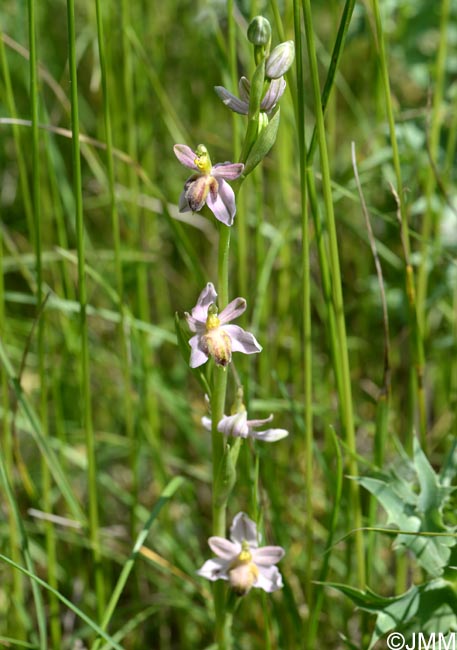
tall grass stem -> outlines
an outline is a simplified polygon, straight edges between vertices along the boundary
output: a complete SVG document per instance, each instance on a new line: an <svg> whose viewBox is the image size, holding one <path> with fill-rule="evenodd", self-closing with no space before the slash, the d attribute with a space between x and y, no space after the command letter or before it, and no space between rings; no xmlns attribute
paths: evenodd
<svg viewBox="0 0 457 650"><path fill-rule="evenodd" d="M92 414L87 313L87 293L85 271L85 253L83 205L79 133L78 83L77 73L75 33L75 13L74 0L67 0L69 62L71 89L71 110L72 154L77 246L81 350L80 360L81 382L81 397L83 425L85 433L87 460L89 511L89 533L93 554L97 610L100 618L104 611L106 600L100 549L96 454L96 445L93 427Z"/></svg>
<svg viewBox="0 0 457 650"><path fill-rule="evenodd" d="M421 443L425 451L427 447L427 430L424 382L424 352L422 332L417 312L416 285L413 269L411 265L411 251L409 227L403 187L400 157L395 124L388 69L388 64L380 9L379 0L372 0L372 4L375 21L376 36L381 77L392 150L392 157L397 186L395 192L398 208L402 243L404 250L406 266L405 273L405 285L409 308L409 320L412 341L411 346L413 359L412 370L415 374L415 400L418 412L418 425ZM412 430L410 429L407 436L406 445L408 449L412 451Z"/></svg>
<svg viewBox="0 0 457 650"><path fill-rule="evenodd" d="M357 476L358 470L353 411L351 382L344 310L337 236L332 195L330 170L325 137L325 128L323 115L312 20L311 5L310 0L302 0L302 5L310 68L310 72L313 91L318 143L321 163L323 195L327 220L327 227L329 238L329 259L332 276L333 306L338 340L337 345L340 358L342 386L343 394L339 397L345 402L345 419L342 424L348 446L351 456L349 460L349 468L352 475ZM358 484L353 480L350 485L351 504L353 513L353 520L355 529L357 582L362 589L365 585L365 563L363 535L360 530L362 523L362 516Z"/></svg>
<svg viewBox="0 0 457 650"><path fill-rule="evenodd" d="M47 409L47 374L45 366L45 314L41 307L43 299L42 232L42 219L40 189L41 181L40 168L40 147L38 126L39 120L39 103L37 61L36 24L36 0L28 0L29 58L29 69L32 145L32 181L33 229L30 239L34 242L37 295L37 342L38 372L40 379L40 404L39 411L42 431L44 435L48 436ZM56 561L56 541L54 527L50 522L46 522L45 529L48 579L53 588L57 588ZM41 462L41 487L43 499L43 507L46 512L52 512L51 483L51 477L46 460L43 456ZM59 617L59 604L57 599L51 595L50 602L50 626L52 643L55 647L59 647L61 643L61 637Z"/></svg>
<svg viewBox="0 0 457 650"><path fill-rule="evenodd" d="M301 199L301 225L302 245L301 254L302 270L302 305L303 321L302 325L303 349L303 379L305 431L305 507L306 513L305 526L306 552L305 592L307 596L308 611L312 612L314 607L313 596L314 520L313 435L312 371L312 340L311 317L310 274L310 252L309 219L306 174L305 104L305 86L303 62L301 7L299 0L294 0L294 20L296 55L295 59L297 83L297 122L299 157L299 164Z"/></svg>

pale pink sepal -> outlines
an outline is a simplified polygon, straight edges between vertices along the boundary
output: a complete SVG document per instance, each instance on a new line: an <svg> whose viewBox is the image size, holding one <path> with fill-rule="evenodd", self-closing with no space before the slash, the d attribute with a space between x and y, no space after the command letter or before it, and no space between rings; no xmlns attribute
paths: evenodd
<svg viewBox="0 0 457 650"><path fill-rule="evenodd" d="M224 328L226 332L230 335L232 342L232 352L241 352L245 354L252 354L261 352L262 348L255 338L253 334L247 332L237 325L225 325Z"/></svg>
<svg viewBox="0 0 457 650"><path fill-rule="evenodd" d="M197 155L189 146L181 144L176 144L173 148L175 154L179 161L185 166L189 168L194 170L199 171L197 167L194 162L197 156Z"/></svg>

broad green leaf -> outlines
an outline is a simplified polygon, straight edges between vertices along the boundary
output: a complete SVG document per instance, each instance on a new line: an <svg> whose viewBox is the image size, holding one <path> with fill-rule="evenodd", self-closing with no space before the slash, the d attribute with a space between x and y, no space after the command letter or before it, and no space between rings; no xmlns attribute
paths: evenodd
<svg viewBox="0 0 457 650"><path fill-rule="evenodd" d="M410 550L415 556L419 564L433 577L441 576L445 568L449 565L452 549L456 544L456 537L442 533L454 533L454 528L445 525L443 519L443 508L452 490L449 486L443 484L418 444L415 440L413 462L409 461L405 474L411 474L410 479L402 478L393 472L377 476L376 478L364 477L357 479L359 483L374 495L387 513L388 524L396 526L400 531L393 546L402 545ZM417 535L403 534L404 533L422 533Z"/></svg>
<svg viewBox="0 0 457 650"><path fill-rule="evenodd" d="M393 630L402 633L407 641L411 640L411 636L415 633L429 634L433 633L446 635L457 630L457 596L450 583L441 579L436 579L421 585L412 587L406 592L398 596L390 598L382 597L367 589L365 592L345 585L334 583L327 583L327 585L343 593L351 599L358 608L377 615L375 627L370 641L369 650L373 648L378 641Z"/></svg>
<svg viewBox="0 0 457 650"><path fill-rule="evenodd" d="M454 438L451 448L444 462L440 475L442 485L446 486L450 485L455 478L457 474L457 438Z"/></svg>
<svg viewBox="0 0 457 650"><path fill-rule="evenodd" d="M436 529L446 531L442 519L442 508L452 489L441 484L439 477L434 471L427 458L420 447L416 438L414 441L414 461L421 490L419 495L417 507L419 512L424 513L425 523L429 525L432 530Z"/></svg>

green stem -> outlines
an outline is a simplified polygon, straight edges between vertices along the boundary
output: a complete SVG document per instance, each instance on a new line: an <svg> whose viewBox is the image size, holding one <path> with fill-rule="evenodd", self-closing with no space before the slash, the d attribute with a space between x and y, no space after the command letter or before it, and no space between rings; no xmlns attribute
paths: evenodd
<svg viewBox="0 0 457 650"><path fill-rule="evenodd" d="M217 429L218 422L222 419L224 414L227 383L227 370L216 365L214 368L212 393L211 397L212 439L213 495L213 535L225 537L226 527L226 503L220 504L216 488L224 450L224 438ZM218 265L218 304L220 311L228 304L228 278L229 272L230 228L220 223L219 234ZM225 608L225 584L221 581L217 581L213 588L216 625L216 639L219 650L228 650L230 646L230 628Z"/></svg>
<svg viewBox="0 0 457 650"><path fill-rule="evenodd" d="M74 181L75 214L77 242L79 300L80 309L81 363L81 393L83 416L83 427L85 431L88 475L89 513L89 533L93 554L97 609L99 616L103 614L106 599L101 562L97 486L97 477L95 451L95 438L93 429L89 361L87 310L87 295L85 271L85 249L82 188L79 136L78 84L77 75L75 35L75 15L74 0L67 0L67 8L71 102L72 157Z"/></svg>
<svg viewBox="0 0 457 650"><path fill-rule="evenodd" d="M438 227L436 210L433 204L434 193L436 186L435 174L430 169L427 177L425 190L426 208L422 224L421 239L421 251L420 264L417 275L417 315L421 331L425 333L426 315L426 302L429 271L431 267L430 241L434 241L434 230L436 233ZM433 101L429 140L429 153L432 163L436 163L439 146L440 133L443 114L443 100L446 71L447 36L449 24L450 10L450 0L442 0L441 11L440 40L436 59L435 72L435 88Z"/></svg>
<svg viewBox="0 0 457 650"><path fill-rule="evenodd" d="M28 0L29 44L29 65L32 144L32 185L33 227L32 240L34 244L37 291L37 342L38 372L40 379L40 406L39 411L42 430L44 435L48 436L47 415L47 375L45 365L44 314L41 310L43 299L42 240L42 221L40 195L40 159L38 122L39 124L39 102L37 72L36 19L36 5L35 0ZM45 522L45 528L47 567L49 583L53 588L57 588L56 563L56 542L54 528L50 522ZM59 647L61 643L58 600L52 595L50 601L50 626L52 643L55 647ZM41 458L43 506L45 512L52 512L51 483L51 476L45 458ZM42 642L46 643L46 632Z"/></svg>
<svg viewBox="0 0 457 650"><path fill-rule="evenodd" d="M331 58L330 64L321 97L322 108L324 115L326 111L334 84L336 74L343 50L344 43L351 19L355 4L355 0L346 0L343 10ZM317 125L315 125L308 150L307 159L308 164L311 164L318 144L317 135Z"/></svg>
<svg viewBox="0 0 457 650"><path fill-rule="evenodd" d="M229 255L230 249L231 229L223 224L219 224L218 273L218 285L217 289L218 293L218 302L219 310L221 310L228 304L229 298L228 288L229 276Z"/></svg>
<svg viewBox="0 0 457 650"><path fill-rule="evenodd" d="M35 571L29 547L29 540L22 520L21 515L8 474L8 469L6 465L7 453L6 448L2 445L0 451L0 477L11 512L11 517L14 522L14 530L17 531L20 539L20 546L26 567L31 574L35 575ZM46 626L46 616L44 604L40 590L35 582L32 582L32 591L36 612L38 627L39 643L40 650L47 650L48 646ZM5 374L8 372L5 368Z"/></svg>
<svg viewBox="0 0 457 650"><path fill-rule="evenodd" d="M317 57L315 47L310 0L302 0L305 27L316 117L316 125L321 163L323 192L327 221L327 227L329 238L329 251L330 267L332 275L332 293L334 310L342 377L342 398L345 405L343 428L349 450L351 454L349 461L349 471L353 476L358 476L358 466L356 458L356 446L353 414L352 393L344 308L336 228L332 197L330 169L326 144L324 119L321 100L317 62ZM363 589L365 585L365 564L363 535L360 529L362 525L362 516L358 484L354 481L350 481L350 492L354 519L358 584Z"/></svg>
<svg viewBox="0 0 457 650"><path fill-rule="evenodd" d="M316 588L315 603L313 608L310 612L310 618L308 634L308 641L307 650L313 650L316 646L317 633L319 624L319 619L322 608L325 592L323 583L326 581L330 564L332 546L339 518L342 492L343 478L343 465L340 447L337 437L333 429L330 429L332 440L335 450L336 465L333 476L335 477L335 489L331 497L333 503L333 507L328 530L327 542L325 547L326 551L323 555L321 570L319 576L319 584Z"/></svg>
<svg viewBox="0 0 457 650"><path fill-rule="evenodd" d="M133 492L136 504L138 490L137 461L137 444L134 433L133 410L131 388L131 371L129 359L129 349L128 330L125 324L123 271L121 257L121 243L119 219L115 196L115 180L113 160L113 150L112 133L108 83L103 22L100 0L96 0L97 33L103 94L103 104L106 141L107 169L110 213L114 247L114 257L117 293L119 297L119 309L121 318L118 333L120 341L122 370L124 386L123 395L127 437L130 444L130 467L133 480ZM135 536L135 511L134 506L131 511L131 536Z"/></svg>
<svg viewBox="0 0 457 650"><path fill-rule="evenodd" d="M338 346L335 316L332 303L332 283L326 247L326 238L318 204L316 186L312 165L318 142L317 135L317 123L314 127L306 159L307 165L306 171L307 185L316 238L324 299L326 304L327 312L327 323L332 361L339 400L339 408L342 421L345 420L346 403L343 397L343 384L341 363ZM343 50L345 39L355 4L355 0L346 0L331 57L331 61L322 93L321 100L323 114L325 114L334 84L336 75Z"/></svg>
<svg viewBox="0 0 457 650"><path fill-rule="evenodd" d="M33 236L34 232L33 221L33 208L26 165L21 144L21 136L19 126L13 122L12 127L15 151L17 162L21 195L29 233ZM13 118L17 118L17 111L8 63L5 51L5 46L0 32L0 58L4 81L5 86L4 91L4 95L7 105L9 115Z"/></svg>
<svg viewBox="0 0 457 650"><path fill-rule="evenodd" d="M2 366L0 375L1 379L1 397L2 417L1 421L3 446L2 453L5 469L5 477L9 484L14 488L13 477L15 471L13 449L13 434L10 417L10 404L8 384L8 376L6 371ZM17 604L17 607L11 607L8 617L8 622L10 626L21 639L26 639L26 632L20 622L20 617L17 611L19 605L24 606L24 593L22 577L15 572L12 577L13 584L12 591L12 601ZM20 525L13 508L9 508L8 517L8 531L9 551L13 561L19 562L20 558ZM6 341L6 324L4 294L3 243L2 230L0 227L0 338ZM0 38L0 48L2 42Z"/></svg>
<svg viewBox="0 0 457 650"><path fill-rule="evenodd" d="M313 612L313 572L312 568L314 528L313 515L314 511L313 502L314 485L313 470L313 418L312 395L312 355L311 322L310 269L309 215L308 210L306 172L305 108L304 88L303 53L300 5L299 0L294 0L294 17L296 50L297 100L297 118L301 197L302 233L302 298L303 320L302 328L303 342L303 381L305 424L305 470L306 494L305 498L306 516L305 533L307 562L306 560L305 588L308 611Z"/></svg>
<svg viewBox="0 0 457 650"><path fill-rule="evenodd" d="M427 430L425 396L423 384L424 362L424 354L422 334L417 312L417 305L414 273L410 261L410 245L408 221L403 189L400 159L396 134L388 71L388 66L379 4L379 0L372 0L375 20L377 43L382 82L385 98L386 113L389 126L393 162L397 186L396 190L401 228L401 235L406 264L405 275L405 283L409 309L409 317L412 334L412 350L414 361L414 367L416 383L416 400L419 417L419 428L421 443L424 449L426 448L426 434ZM412 430L409 430L405 446L412 451Z"/></svg>

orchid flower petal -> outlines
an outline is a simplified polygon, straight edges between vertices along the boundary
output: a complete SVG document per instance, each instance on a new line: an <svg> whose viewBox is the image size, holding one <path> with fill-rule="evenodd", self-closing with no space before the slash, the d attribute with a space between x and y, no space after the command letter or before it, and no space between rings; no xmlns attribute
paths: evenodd
<svg viewBox="0 0 457 650"><path fill-rule="evenodd" d="M260 566L267 567L277 564L284 556L285 552L283 548L279 546L266 546L252 550L252 558L256 565Z"/></svg>
<svg viewBox="0 0 457 650"><path fill-rule="evenodd" d="M205 321L203 321L196 319L187 312L184 313L189 328L192 332L199 333L200 335L204 334L206 330L206 326Z"/></svg>
<svg viewBox="0 0 457 650"><path fill-rule="evenodd" d="M211 559L205 562L203 566L197 571L197 574L210 580L213 581L220 579L228 580L227 570L229 567L229 563L222 559L217 558L215 559Z"/></svg>
<svg viewBox="0 0 457 650"><path fill-rule="evenodd" d="M249 434L249 428L247 424L247 416L245 411L229 416L224 415L218 424L217 430L227 436L231 435L235 437L247 438Z"/></svg>
<svg viewBox="0 0 457 650"><path fill-rule="evenodd" d="M247 332L237 325L225 325L221 327L228 333L231 338L232 346L232 352L241 352L245 354L252 354L261 352L262 348L252 333Z"/></svg>
<svg viewBox="0 0 457 650"><path fill-rule="evenodd" d="M248 543L250 547L256 549L258 545L256 524L244 513L240 512L234 518L230 531L230 537L232 541L241 544L244 540Z"/></svg>
<svg viewBox="0 0 457 650"><path fill-rule="evenodd" d="M195 164L195 160L197 155L191 148L186 145L180 144L176 144L173 148L174 152L180 163L189 168L194 170L199 171L198 167Z"/></svg>
<svg viewBox="0 0 457 650"><path fill-rule="evenodd" d="M250 96L250 90L251 86L250 82L246 77L242 76L239 81L239 83L238 87L241 100L249 104Z"/></svg>
<svg viewBox="0 0 457 650"><path fill-rule="evenodd" d="M192 177L186 181L184 189L185 193L185 198L190 209L194 212L200 211L206 202L209 195L212 191L217 197L218 185L217 180L211 176L204 175L200 175L195 178Z"/></svg>
<svg viewBox="0 0 457 650"><path fill-rule="evenodd" d="M208 306L216 301L217 297L217 293L214 286L212 282L208 282L205 288L201 292L197 300L197 306Z"/></svg>
<svg viewBox="0 0 457 650"><path fill-rule="evenodd" d="M198 321L202 324L206 324L206 321L208 313L208 309L209 305L216 302L217 298L217 292L216 292L213 284L209 282L199 295L196 306L191 310L191 317L194 321ZM189 326L191 326L188 319Z"/></svg>
<svg viewBox="0 0 457 650"><path fill-rule="evenodd" d="M204 364L208 359L208 355L205 351L201 349L200 345L201 339L200 335L197 334L188 341L191 347L190 366L192 368L196 368Z"/></svg>
<svg viewBox="0 0 457 650"><path fill-rule="evenodd" d="M208 539L208 544L211 549L215 555L222 559L228 560L232 560L238 555L241 550L241 546L240 545L221 537L213 536Z"/></svg>
<svg viewBox="0 0 457 650"><path fill-rule="evenodd" d="M207 431L211 431L212 427L212 421L209 417L205 416L203 416L201 420L201 422L203 426Z"/></svg>
<svg viewBox="0 0 457 650"><path fill-rule="evenodd" d="M289 432L284 429L270 429L263 431L258 431L251 430L249 435L254 438L260 441L269 442L275 442L280 440L288 436Z"/></svg>
<svg viewBox="0 0 457 650"><path fill-rule="evenodd" d="M216 86L215 90L218 96L227 107L233 111L239 114L248 114L249 107L247 102L240 99L231 93L225 88L221 86Z"/></svg>
<svg viewBox="0 0 457 650"><path fill-rule="evenodd" d="M262 589L268 593L270 593L282 588L283 586L282 576L276 566L266 567L259 566L259 573L256 582L254 586Z"/></svg>
<svg viewBox="0 0 457 650"><path fill-rule="evenodd" d="M212 176L217 179L234 180L238 178L243 173L244 167L244 163L237 163L225 162L223 163L218 163L212 167Z"/></svg>
<svg viewBox="0 0 457 650"><path fill-rule="evenodd" d="M270 416L266 418L262 419L256 419L248 420L248 425L250 428L255 427L262 426L272 421L274 417L271 413Z"/></svg>
<svg viewBox="0 0 457 650"><path fill-rule="evenodd" d="M271 112L278 102L282 96L284 92L286 87L286 83L283 77L278 78L280 79L273 79L261 103L261 110L267 113Z"/></svg>
<svg viewBox="0 0 457 650"><path fill-rule="evenodd" d="M218 220L228 226L232 226L236 211L235 196L232 188L221 178L219 182L219 192L215 195L210 192L207 197L206 202L208 206Z"/></svg>
<svg viewBox="0 0 457 650"><path fill-rule="evenodd" d="M229 303L218 315L221 326L237 318L245 312L246 308L246 299L239 297Z"/></svg>
<svg viewBox="0 0 457 650"><path fill-rule="evenodd" d="M187 200L186 195L186 190L183 190L180 195L178 205L178 209L180 213L192 211Z"/></svg>

